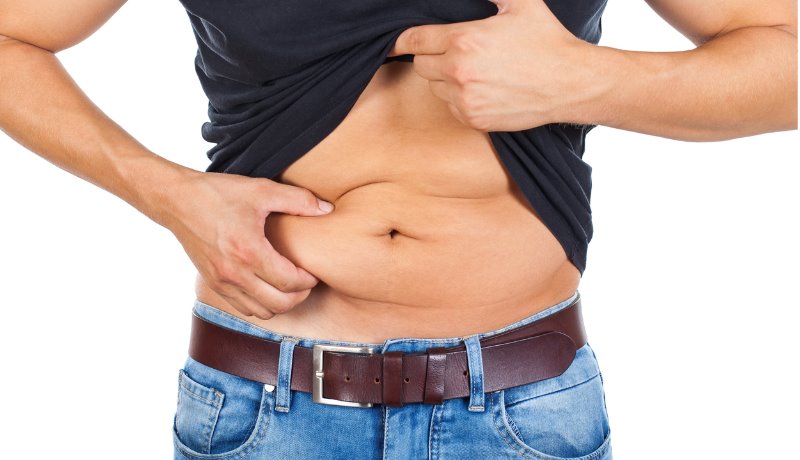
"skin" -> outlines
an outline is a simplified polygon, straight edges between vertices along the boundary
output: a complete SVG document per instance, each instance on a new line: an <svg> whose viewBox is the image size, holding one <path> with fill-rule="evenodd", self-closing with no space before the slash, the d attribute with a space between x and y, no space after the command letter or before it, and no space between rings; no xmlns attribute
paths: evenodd
<svg viewBox="0 0 800 460"><path fill-rule="evenodd" d="M797 128L797 2L789 0L700 2L688 0L648 0L649 6L697 46L694 50L672 52L639 52L594 45L577 38L564 28L542 0L496 0L498 15L479 21L440 25L434 24L411 27L400 34L390 55L415 54L414 70L430 82L430 91L446 102L454 116L468 126L485 131L517 130L555 122L597 124L675 139L691 141L713 141Z"/></svg>
<svg viewBox="0 0 800 460"><path fill-rule="evenodd" d="M54 54L87 38L123 5L122 0L84 0L73 2L0 0L0 128L15 140L52 163L122 198L175 235L198 270L196 293L201 300L257 324L291 335L374 342L398 336L447 337L498 328L567 297L578 286L579 274L504 171L486 135L486 131L524 129L552 122L592 123L683 140L710 141L797 128L796 3L786 1L737 0L712 4L682 0L649 1L657 12L698 46L694 50L669 53L635 52L594 45L578 40L562 27L540 0L498 1L499 14L476 22L412 27L400 34L393 54L416 54L415 62L382 65L344 122L325 140L284 171L276 180L195 171L167 160L141 145L90 101L62 67ZM318 198L332 202L336 208L328 214L318 209Z"/></svg>

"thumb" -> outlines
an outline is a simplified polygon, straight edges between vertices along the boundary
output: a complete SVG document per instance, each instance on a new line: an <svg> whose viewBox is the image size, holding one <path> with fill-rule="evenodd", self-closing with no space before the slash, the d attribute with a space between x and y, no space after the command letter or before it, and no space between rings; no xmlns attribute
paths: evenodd
<svg viewBox="0 0 800 460"><path fill-rule="evenodd" d="M409 27L402 31L396 38L392 48L387 56L395 56L404 54L425 55L442 54L446 52L449 42L449 36L451 31L464 27L464 23L447 23L445 24L425 24Z"/></svg>
<svg viewBox="0 0 800 460"><path fill-rule="evenodd" d="M268 207L270 211L302 216L316 216L326 214L334 209L334 205L316 197L310 190L301 187L275 182L267 199L268 203Z"/></svg>

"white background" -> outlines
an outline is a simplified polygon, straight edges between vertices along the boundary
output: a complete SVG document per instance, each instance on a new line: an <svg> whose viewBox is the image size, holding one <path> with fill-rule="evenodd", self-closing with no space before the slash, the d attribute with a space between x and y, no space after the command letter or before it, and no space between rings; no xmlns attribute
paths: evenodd
<svg viewBox="0 0 800 460"><path fill-rule="evenodd" d="M603 369L616 459L719 458L786 458L796 451L798 401L795 338L800 303L794 291L798 277L798 132L783 132L713 143L682 142L600 126L589 134L585 160L593 166L593 211L595 228L581 289L590 339ZM118 198L53 166L0 134L2 226L0 230L0 274L3 296L0 336L3 458L49 458L79 451L82 458L169 458L178 369L186 356L195 269L173 236ZM206 103L192 66L196 47L185 12L179 2L131 1L90 39L57 55L92 100L147 147L165 157L198 170L206 169L208 144L200 138L200 124L206 120ZM691 50L692 44L640 2L611 1L604 15L602 45L649 51Z"/></svg>

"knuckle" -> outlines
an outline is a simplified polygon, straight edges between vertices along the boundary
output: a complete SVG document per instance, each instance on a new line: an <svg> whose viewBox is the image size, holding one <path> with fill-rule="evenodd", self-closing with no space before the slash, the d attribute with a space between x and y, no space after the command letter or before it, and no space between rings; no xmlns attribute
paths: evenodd
<svg viewBox="0 0 800 460"><path fill-rule="evenodd" d="M454 48L463 51L474 49L476 45L476 41L475 32L472 30L464 28L460 28L452 31L450 37L450 42L451 48Z"/></svg>
<svg viewBox="0 0 800 460"><path fill-rule="evenodd" d="M283 303L278 302L276 303L271 304L270 308L273 313L277 315L285 313L289 311L291 307L288 307Z"/></svg>
<svg viewBox="0 0 800 460"><path fill-rule="evenodd" d="M255 196L260 197L260 201L268 205L268 204L272 203L276 195L280 193L280 189L276 184L271 181L267 180L266 182L259 182L255 184L254 188Z"/></svg>
<svg viewBox="0 0 800 460"><path fill-rule="evenodd" d="M270 179L260 177L256 177L254 183L256 188L261 192L268 194L274 191L277 184L276 182Z"/></svg>
<svg viewBox="0 0 800 460"><path fill-rule="evenodd" d="M486 130L486 124L484 118L476 115L470 114L465 115L465 120L468 126L476 130L482 131Z"/></svg>
<svg viewBox="0 0 800 460"><path fill-rule="evenodd" d="M477 97L466 91L461 91L457 100L457 106L465 122L471 127L476 129L480 129L484 128L486 120L482 115L483 108L481 103Z"/></svg>
<svg viewBox="0 0 800 460"><path fill-rule="evenodd" d="M205 282L213 291L220 293L224 293L226 286L221 282L217 278L215 273L211 277L206 277Z"/></svg>
<svg viewBox="0 0 800 460"><path fill-rule="evenodd" d="M234 305L234 306L238 311L247 316L255 316L254 312L249 308L245 306L239 305Z"/></svg>
<svg viewBox="0 0 800 460"><path fill-rule="evenodd" d="M289 292L294 290L294 284L291 280L284 278L279 279L275 280L273 286L280 291L285 292Z"/></svg>
<svg viewBox="0 0 800 460"><path fill-rule="evenodd" d="M306 207L317 209L318 205L317 197L309 190L301 187L300 195L299 199L303 202Z"/></svg>
<svg viewBox="0 0 800 460"><path fill-rule="evenodd" d="M470 115L474 113L475 106L474 102L469 94L465 91L459 91L455 98L455 102L460 112L466 115Z"/></svg>
<svg viewBox="0 0 800 460"><path fill-rule="evenodd" d="M301 291L297 291L293 293L295 304L295 306L300 303L304 301L307 297L308 298L311 292L311 289L306 289Z"/></svg>
<svg viewBox="0 0 800 460"><path fill-rule="evenodd" d="M469 83L474 80L473 74L471 70L468 66L461 62L455 62L450 66L449 70L449 74L452 81L457 85L463 88Z"/></svg>
<svg viewBox="0 0 800 460"><path fill-rule="evenodd" d="M231 257L240 262L241 264L251 266L256 260L256 253L255 249L250 246L242 244L237 244L231 253Z"/></svg>
<svg viewBox="0 0 800 460"><path fill-rule="evenodd" d="M240 235L237 237L226 237L221 245L226 258L239 262L239 263L248 265L252 263L255 257L255 248L251 245L244 242Z"/></svg>
<svg viewBox="0 0 800 460"><path fill-rule="evenodd" d="M311 289L304 290L296 291L290 294L290 297L292 308L296 307L300 303L302 302L310 295Z"/></svg>
<svg viewBox="0 0 800 460"><path fill-rule="evenodd" d="M418 30L414 29L409 29L408 34L406 38L407 43L412 50L418 50L422 49L423 41L421 35Z"/></svg>
<svg viewBox="0 0 800 460"><path fill-rule="evenodd" d="M262 309L264 310L260 310L253 312L253 316L257 317L259 319L263 320L267 320L276 315L272 312L266 309Z"/></svg>
<svg viewBox="0 0 800 460"><path fill-rule="evenodd" d="M461 115L462 123L471 128L475 129L476 120L474 116L468 113L463 112L465 111L460 111Z"/></svg>
<svg viewBox="0 0 800 460"><path fill-rule="evenodd" d="M282 295L273 303L272 308L273 312L278 313L283 313L287 312L293 308L296 303L291 295Z"/></svg>
<svg viewBox="0 0 800 460"><path fill-rule="evenodd" d="M233 285L229 283L225 282L218 281L214 281L209 283L209 287L216 292L230 301L234 300L237 293L237 288Z"/></svg>
<svg viewBox="0 0 800 460"><path fill-rule="evenodd" d="M228 284L235 284L238 277L234 266L230 261L222 259L224 260L219 261L212 265L212 270L213 274L212 278L212 282L223 285Z"/></svg>

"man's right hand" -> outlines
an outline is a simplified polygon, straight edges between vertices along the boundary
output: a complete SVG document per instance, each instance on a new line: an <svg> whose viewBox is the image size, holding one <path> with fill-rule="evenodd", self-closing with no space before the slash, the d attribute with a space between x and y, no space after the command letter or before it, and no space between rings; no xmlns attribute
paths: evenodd
<svg viewBox="0 0 800 460"><path fill-rule="evenodd" d="M264 229L267 216L273 211L302 216L324 216L329 212L319 208L320 200L310 191L304 188L280 183L264 178L255 178L234 174L207 172L199 172L190 175L169 199L170 213L164 224L175 235L209 287L227 300L232 306L245 315L266 319L289 310L305 299L319 280L307 271L297 266L275 250L265 236Z"/></svg>
<svg viewBox="0 0 800 460"><path fill-rule="evenodd" d="M0 130L24 146L57 166L114 194L173 232L209 286L243 314L266 318L288 310L304 299L318 282L316 278L275 251L263 233L269 212L314 216L327 214L318 209L316 197L308 190L261 178L197 171L166 160L148 149L97 108L66 71L54 54L84 40L103 24L124 4L126 0L82 0L76 3L54 0L0 1Z"/></svg>

